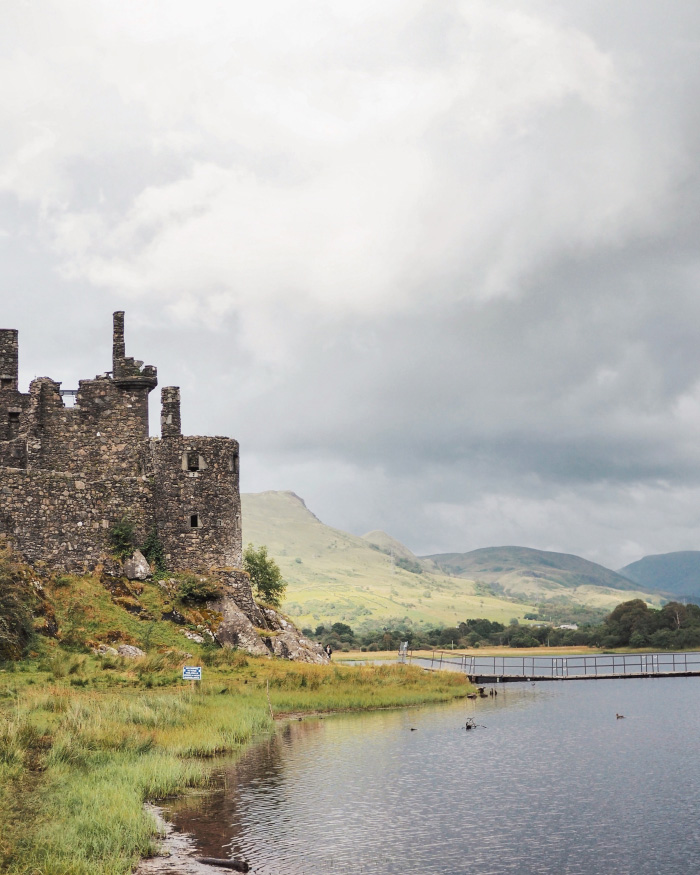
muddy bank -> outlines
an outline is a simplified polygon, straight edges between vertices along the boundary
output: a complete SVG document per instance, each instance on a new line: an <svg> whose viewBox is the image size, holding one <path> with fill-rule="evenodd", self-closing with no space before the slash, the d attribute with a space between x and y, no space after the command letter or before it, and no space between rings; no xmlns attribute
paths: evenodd
<svg viewBox="0 0 700 875"><path fill-rule="evenodd" d="M144 807L155 820L162 837L159 844L159 852L157 856L142 860L133 875L221 875L232 870L199 862L197 858L201 854L195 847L191 837L187 834L176 831L163 817L161 808L147 802Z"/></svg>

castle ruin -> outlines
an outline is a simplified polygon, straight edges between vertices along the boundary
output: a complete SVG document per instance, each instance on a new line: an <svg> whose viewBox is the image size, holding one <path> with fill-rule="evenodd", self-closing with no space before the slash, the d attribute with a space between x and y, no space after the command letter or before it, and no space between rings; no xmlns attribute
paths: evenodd
<svg viewBox="0 0 700 875"><path fill-rule="evenodd" d="M124 312L114 312L112 370L88 380L80 380L78 390L61 390L61 383L45 376L32 380L27 394L18 391L18 330L0 329L0 532L29 563L44 563L47 568L72 572L88 572L111 557L110 529L125 516L134 524L137 541L142 544L150 532L158 533L169 570L228 571L241 566L241 508L239 490L239 445L229 437L181 436L179 387L162 388L161 437L150 438L148 424L149 393L157 386L157 369L125 355Z"/></svg>

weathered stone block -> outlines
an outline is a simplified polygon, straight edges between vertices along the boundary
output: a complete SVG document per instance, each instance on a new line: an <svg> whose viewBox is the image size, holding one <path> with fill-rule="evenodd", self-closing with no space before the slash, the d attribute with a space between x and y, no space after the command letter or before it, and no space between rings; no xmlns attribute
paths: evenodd
<svg viewBox="0 0 700 875"><path fill-rule="evenodd" d="M123 572L125 577L130 580L145 580L152 576L149 563L143 555L140 550L136 550L132 556L123 562Z"/></svg>

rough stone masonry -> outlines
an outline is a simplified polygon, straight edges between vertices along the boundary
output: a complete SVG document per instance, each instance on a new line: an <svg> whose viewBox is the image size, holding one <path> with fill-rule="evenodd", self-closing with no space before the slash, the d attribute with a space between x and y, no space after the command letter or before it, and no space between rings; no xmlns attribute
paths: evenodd
<svg viewBox="0 0 700 875"><path fill-rule="evenodd" d="M161 437L148 437L148 395L157 385L157 369L125 355L124 311L114 312L112 370L80 382L77 390L61 390L61 383L47 377L34 378L25 394L18 387L18 332L13 329L0 329L0 532L26 561L55 570L84 573L111 561L110 529L126 516L134 525L139 544L155 531L164 549L167 566L173 572L186 570L216 575L224 586L225 597L215 607L223 617L217 635L223 643L240 645L253 652L270 653L321 662L320 648L301 638L297 630L273 612L263 611L253 602L248 576L242 572L241 509L239 489L239 444L229 437L182 436L179 387L162 388ZM263 640L255 627L272 630L275 634Z"/></svg>
<svg viewBox="0 0 700 875"><path fill-rule="evenodd" d="M29 562L43 561L50 567L74 572L89 571L109 556L109 529L126 515L135 523L137 540L142 541L155 529L165 551L169 569L207 571L217 568L238 568L241 564L241 509L239 491L239 445L229 437L182 436L180 430L180 397L178 387L162 388L161 438L148 438L148 398L157 383L157 369L125 355L123 311L114 313L112 370L80 383L77 392L62 390L59 382L45 376L32 380L28 394L18 389L18 331L0 329L0 437L1 495L0 531ZM65 404L73 396L74 405Z"/></svg>

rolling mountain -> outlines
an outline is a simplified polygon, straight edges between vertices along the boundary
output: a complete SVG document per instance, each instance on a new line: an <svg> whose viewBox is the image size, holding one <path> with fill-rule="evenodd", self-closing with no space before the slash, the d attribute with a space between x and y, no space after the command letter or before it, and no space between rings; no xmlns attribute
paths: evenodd
<svg viewBox="0 0 700 875"><path fill-rule="evenodd" d="M632 598L640 597L654 603L660 603L659 593L631 593L630 579L602 566L574 555L510 546L479 549L466 553L437 554L421 558L432 562L443 571L466 579L483 581L508 596L539 601L562 598L589 605L602 605L612 598L616 603ZM643 587L647 591L653 587Z"/></svg>
<svg viewBox="0 0 700 875"><path fill-rule="evenodd" d="M291 492L268 492L242 495L244 543L266 544L289 584L283 608L298 624L311 627L331 619L359 626L365 621L373 623L407 619L419 623L453 625L469 617L482 617L507 623L513 618L521 620L540 602L554 601L558 604L580 604L608 611L623 600L640 597L658 604L658 599L644 593L613 572L582 559L517 548L501 548L464 554L443 554L437 557L417 557L404 545L381 530L360 537L326 526L307 508L303 500ZM467 557L482 554L481 559L468 567ZM558 557L565 564L559 568L552 557ZM532 553L541 558L534 563Z"/></svg>
<svg viewBox="0 0 700 875"><path fill-rule="evenodd" d="M243 543L265 544L279 566L288 585L283 610L301 625L313 627L322 621L341 621L357 627L364 621L375 623L407 619L419 623L450 625L472 616L481 616L507 623L514 617L522 620L525 613L534 609L530 603L514 603L486 592L478 592L473 582L458 579L433 569L433 573L425 572L423 563L406 547L384 533L374 532L363 538L326 526L306 506L303 500L290 491L242 494Z"/></svg>
<svg viewBox="0 0 700 875"><path fill-rule="evenodd" d="M661 590L679 596L700 597L700 551L681 551L647 556L619 570L619 574L645 588Z"/></svg>
<svg viewBox="0 0 700 875"><path fill-rule="evenodd" d="M628 590L630 579L586 559L566 553L553 553L543 550L533 550L528 547L487 547L467 553L440 553L422 558L434 562L437 567L448 573L473 580L475 578L500 585L504 590L521 592L525 589L535 591L562 588L568 590L591 586L612 590Z"/></svg>

